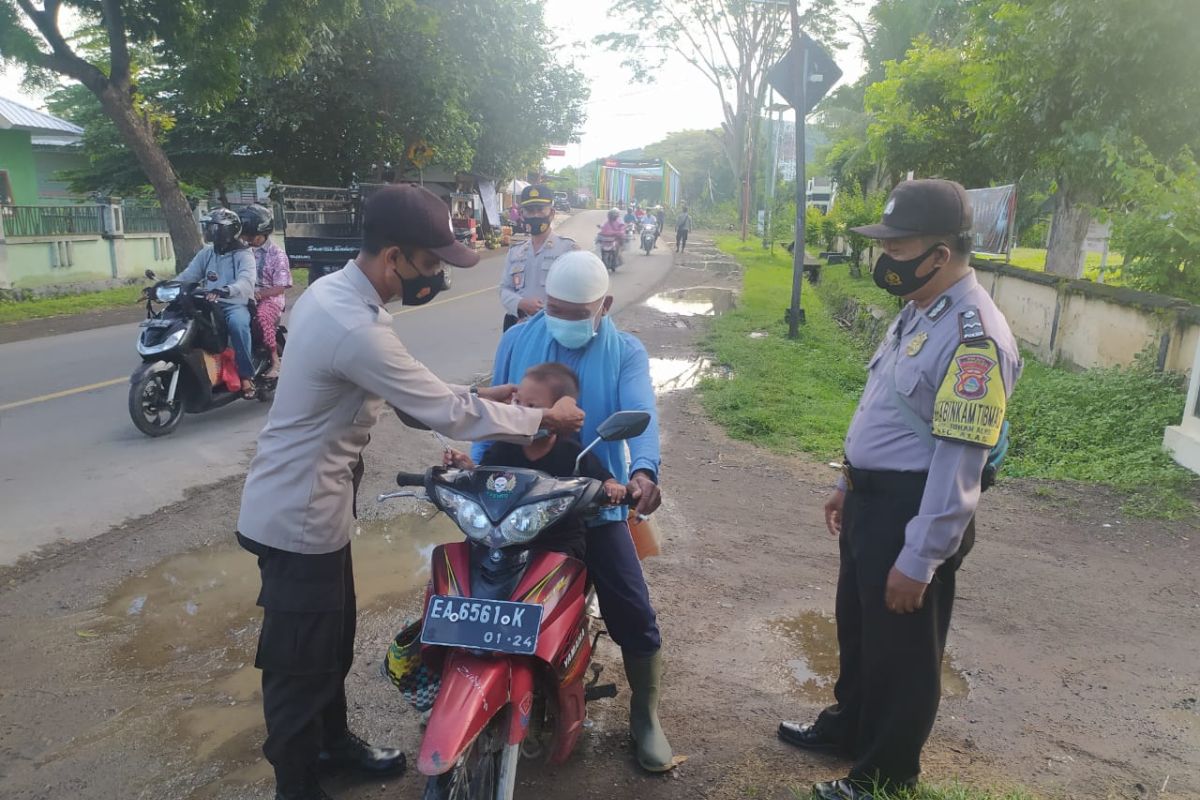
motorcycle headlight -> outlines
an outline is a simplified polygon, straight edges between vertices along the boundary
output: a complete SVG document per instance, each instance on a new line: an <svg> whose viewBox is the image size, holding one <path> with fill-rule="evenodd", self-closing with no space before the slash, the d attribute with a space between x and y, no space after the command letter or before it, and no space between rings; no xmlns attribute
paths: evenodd
<svg viewBox="0 0 1200 800"><path fill-rule="evenodd" d="M187 327L181 327L172 332L159 343L152 345L144 345L141 336L136 343L137 350L140 355L152 355L166 351L174 348L180 344L187 332Z"/></svg>
<svg viewBox="0 0 1200 800"><path fill-rule="evenodd" d="M178 298L182 288L178 285L169 286L165 285L157 287L155 291L156 299L161 302L171 302Z"/></svg>
<svg viewBox="0 0 1200 800"><path fill-rule="evenodd" d="M435 491L439 501L451 515L462 531L471 539L485 542L493 529L492 523L483 509L480 505L462 495L437 485Z"/></svg>
<svg viewBox="0 0 1200 800"><path fill-rule="evenodd" d="M500 537L508 544L522 544L531 540L545 528L560 519L571 507L575 498L568 495L521 506L514 510L504 519L499 527Z"/></svg>

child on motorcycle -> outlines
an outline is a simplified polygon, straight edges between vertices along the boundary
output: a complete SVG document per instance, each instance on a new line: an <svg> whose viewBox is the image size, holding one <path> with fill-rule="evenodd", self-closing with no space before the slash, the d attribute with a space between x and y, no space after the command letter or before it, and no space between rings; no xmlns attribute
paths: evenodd
<svg viewBox="0 0 1200 800"><path fill-rule="evenodd" d="M255 260L257 272L255 293L256 307L255 317L265 346L269 349L273 366L262 376L267 379L278 378L280 359L275 333L278 322L285 308L285 291L293 285L289 260L282 248L269 240L273 229L273 214L268 208L255 204L241 209L238 213L242 223L242 239L250 248Z"/></svg>
<svg viewBox="0 0 1200 800"><path fill-rule="evenodd" d="M552 434L526 445L497 442L492 444L482 457L482 465L534 469L559 478L574 477L576 460L583 448L578 439ZM547 362L527 369L513 397L514 404L537 408L549 408L564 396L579 398L579 381L574 371L561 363ZM538 538L538 547L582 559L585 552L585 524L577 517L565 519L549 529ZM614 478L598 457L589 452L580 463L579 475L602 481L604 493L610 503L619 504L625 499L627 488ZM444 456L444 465L466 470L475 469L476 465L468 454L448 448Z"/></svg>

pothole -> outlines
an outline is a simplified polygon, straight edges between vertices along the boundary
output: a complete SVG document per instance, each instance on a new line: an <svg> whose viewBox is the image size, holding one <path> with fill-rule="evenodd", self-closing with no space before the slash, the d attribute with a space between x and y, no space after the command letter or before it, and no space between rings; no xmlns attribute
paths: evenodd
<svg viewBox="0 0 1200 800"><path fill-rule="evenodd" d="M736 294L732 289L717 287L694 287L690 288L670 291L654 295L645 301L646 305L665 314L684 316L716 316L735 308Z"/></svg>
<svg viewBox="0 0 1200 800"><path fill-rule="evenodd" d="M791 694L814 703L826 703L832 699L833 687L839 673L839 653L835 620L818 612L805 612L793 617L774 620L770 623L771 630L786 640L797 657L787 662L787 669L791 683ZM954 667L948 657L943 660L941 679L943 697L959 697L968 695L969 686L964 675Z"/></svg>

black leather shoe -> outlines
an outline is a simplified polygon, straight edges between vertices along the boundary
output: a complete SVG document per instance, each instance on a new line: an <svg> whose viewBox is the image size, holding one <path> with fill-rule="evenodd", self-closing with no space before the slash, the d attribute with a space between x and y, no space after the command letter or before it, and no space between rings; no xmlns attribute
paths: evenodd
<svg viewBox="0 0 1200 800"><path fill-rule="evenodd" d="M813 785L811 796L815 800L873 800L872 793L859 788L846 777L835 781L821 782Z"/></svg>
<svg viewBox="0 0 1200 800"><path fill-rule="evenodd" d="M808 750L836 752L843 749L841 743L825 735L819 731L814 723L804 723L785 721L780 723L778 730L778 737L785 742Z"/></svg>
<svg viewBox="0 0 1200 800"><path fill-rule="evenodd" d="M406 767L405 755L398 749L373 746L354 734L347 732L344 736L329 744L321 751L318 757L322 767L331 768L347 768L374 775L397 775L403 773Z"/></svg>

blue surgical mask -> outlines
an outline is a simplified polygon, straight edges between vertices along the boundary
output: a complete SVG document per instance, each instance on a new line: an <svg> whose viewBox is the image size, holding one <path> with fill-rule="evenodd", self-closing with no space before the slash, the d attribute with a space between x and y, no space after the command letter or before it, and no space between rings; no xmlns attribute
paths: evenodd
<svg viewBox="0 0 1200 800"><path fill-rule="evenodd" d="M595 317L591 317L581 320L566 320L547 315L545 318L548 332L560 345L568 349L579 349L587 345L596 334Z"/></svg>

